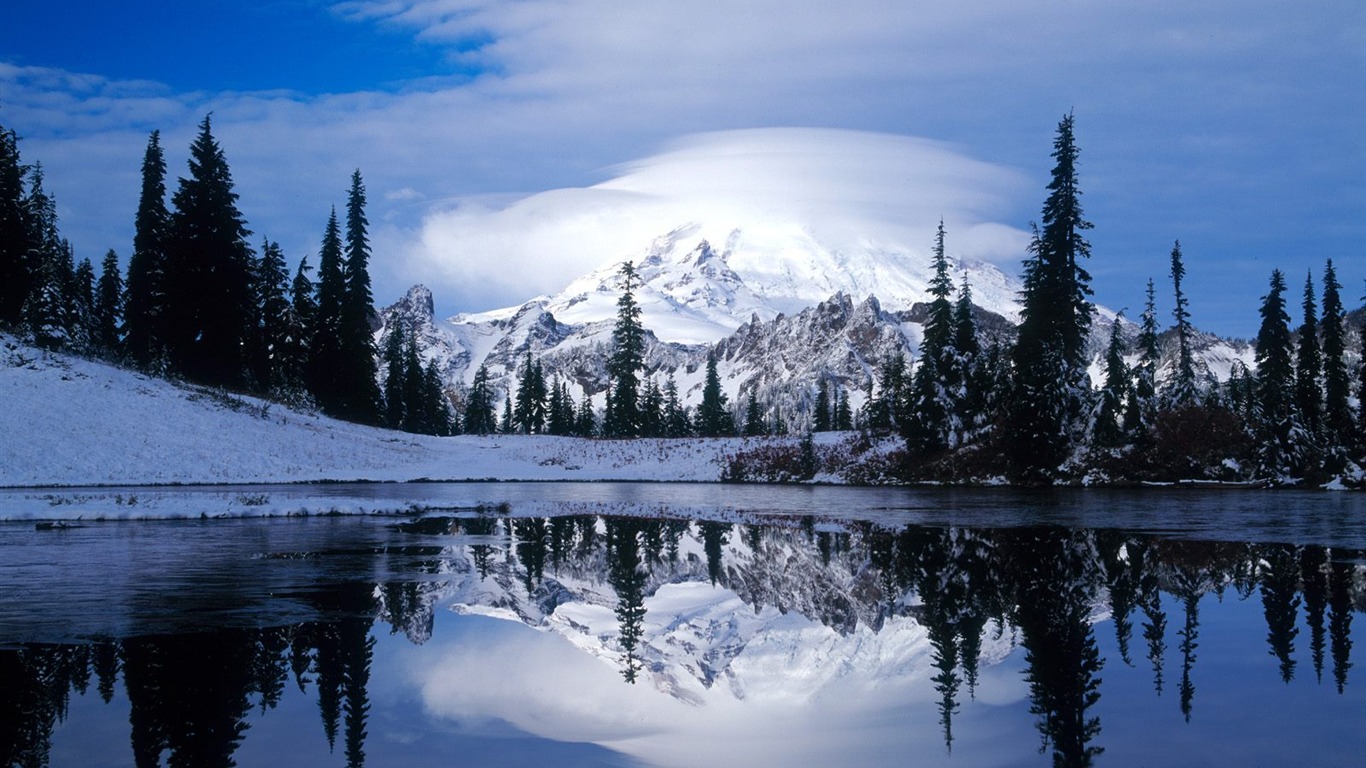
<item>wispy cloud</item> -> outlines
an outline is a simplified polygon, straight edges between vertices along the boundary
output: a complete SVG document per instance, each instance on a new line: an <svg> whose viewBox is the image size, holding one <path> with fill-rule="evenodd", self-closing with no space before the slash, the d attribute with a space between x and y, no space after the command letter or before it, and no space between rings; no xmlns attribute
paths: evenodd
<svg viewBox="0 0 1366 768"><path fill-rule="evenodd" d="M753 129L696 135L679 139L657 154L615 167L616 176L593 186L547 191L494 207L475 200L428 214L416 242L407 251L406 272L471 305L483 300L488 306L523 299L533 292L554 292L582 273L615 261L642 256L655 238L683 225L696 225L720 248L733 231L787 230L811 234L835 249L927 252L936 223L942 218L954 233L954 253L967 259L1017 260L1027 238L1024 233L1001 222L1020 200L1028 183L1018 171L978 161L943 143L882 134L828 129Z"/></svg>

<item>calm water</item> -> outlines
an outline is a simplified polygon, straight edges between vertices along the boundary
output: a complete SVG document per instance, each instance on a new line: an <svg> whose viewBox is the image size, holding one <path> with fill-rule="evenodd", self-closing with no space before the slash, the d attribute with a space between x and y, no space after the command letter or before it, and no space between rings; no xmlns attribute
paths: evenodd
<svg viewBox="0 0 1366 768"><path fill-rule="evenodd" d="M1366 751L1366 703L1352 637L1366 603L1366 504L1359 495L1225 491L961 491L614 484L454 484L126 491L173 495L193 518L197 494L334 496L375 510L419 505L425 512L405 516L95 522L59 529L0 522L0 764L33 765L857 765L1361 765Z"/></svg>

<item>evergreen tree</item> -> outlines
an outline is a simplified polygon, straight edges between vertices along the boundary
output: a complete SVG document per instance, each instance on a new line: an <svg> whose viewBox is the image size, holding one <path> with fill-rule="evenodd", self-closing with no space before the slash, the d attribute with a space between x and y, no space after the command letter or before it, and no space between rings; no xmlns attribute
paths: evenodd
<svg viewBox="0 0 1366 768"><path fill-rule="evenodd" d="M953 347L958 354L969 361L981 354L981 346L977 336L977 330L973 310L971 288L965 272L954 309L953 324L954 328Z"/></svg>
<svg viewBox="0 0 1366 768"><path fill-rule="evenodd" d="M402 375L402 395L404 416L401 429L414 433L431 433L432 427L430 410L427 403L422 363L414 334L408 333L404 336Z"/></svg>
<svg viewBox="0 0 1366 768"><path fill-rule="evenodd" d="M87 350L92 345L95 334L95 271L92 263L87 257L77 265L72 276L72 281L65 292L69 303L67 310L68 332L76 349Z"/></svg>
<svg viewBox="0 0 1366 768"><path fill-rule="evenodd" d="M1256 385L1253 375L1241 361L1235 361L1231 367L1229 377L1224 386L1225 392L1225 400L1232 411L1240 416L1245 423L1252 424L1256 418L1257 399L1256 394Z"/></svg>
<svg viewBox="0 0 1366 768"><path fill-rule="evenodd" d="M403 324L396 321L386 337L382 357L385 374L383 393L385 405L384 422L389 428L398 429L405 423L406 413L404 397L406 370L404 353L405 349Z"/></svg>
<svg viewBox="0 0 1366 768"><path fill-rule="evenodd" d="M947 397L944 387L944 375L941 369L942 359L939 355L924 354L922 349L922 355L912 375L908 395L908 414L902 430L909 450L918 455L932 454L949 447L948 436L951 414L947 406Z"/></svg>
<svg viewBox="0 0 1366 768"><path fill-rule="evenodd" d="M422 384L422 398L424 414L425 433L437 436L447 436L458 434L458 421L453 416L451 404L440 374L437 369L435 360L429 360L420 372Z"/></svg>
<svg viewBox="0 0 1366 768"><path fill-rule="evenodd" d="M941 219L936 232L932 261L934 272L929 285L930 302L928 315L924 328L924 336L921 346L921 357L931 355L940 357L952 348L955 334L954 309L951 299L954 291L945 249L945 228Z"/></svg>
<svg viewBox="0 0 1366 768"><path fill-rule="evenodd" d="M616 411L613 407L613 393L610 384L605 388L603 395L604 399L603 421L601 427L601 434L605 437L612 437L619 436L620 432L616 419Z"/></svg>
<svg viewBox="0 0 1366 768"><path fill-rule="evenodd" d="M954 345L955 332L954 309L951 299L953 288L944 246L945 231L941 220L937 231L933 255L934 275L930 282L931 301L920 350L920 361L913 373L909 390L908 419L903 428L910 450L925 455L953 445L957 431L954 421L956 409L955 395L959 386L959 361Z"/></svg>
<svg viewBox="0 0 1366 768"><path fill-rule="evenodd" d="M612 398L606 419L611 426L610 436L633 437L639 435L640 421L638 393L640 372L644 366L644 332L641 322L641 312L633 293L639 286L639 279L631 261L623 262L619 273L622 284L622 294L618 301L617 317L613 332L613 351L606 365Z"/></svg>
<svg viewBox="0 0 1366 768"><path fill-rule="evenodd" d="M1261 470L1274 475L1290 474L1298 469L1296 441L1299 426L1294 416L1294 366L1292 360L1292 341L1284 297L1285 285L1282 273L1273 269L1268 295L1264 296L1260 311L1261 323L1256 341L1256 382L1257 422L1254 427L1258 436Z"/></svg>
<svg viewBox="0 0 1366 768"><path fill-rule="evenodd" d="M343 383L340 372L344 363L341 346L341 320L346 291L342 262L342 247L340 230L335 209L331 211L325 230L319 254L316 309L312 330L308 370L309 387L323 410L329 414L342 415L344 408L344 396L340 389Z"/></svg>
<svg viewBox="0 0 1366 768"><path fill-rule="evenodd" d="M727 405L727 396L722 390L714 352L709 352L708 356L701 403L698 409L696 431L699 436L708 437L730 436L735 432L732 418Z"/></svg>
<svg viewBox="0 0 1366 768"><path fill-rule="evenodd" d="M575 434L584 437L593 437L597 432L597 424L592 403L591 396L585 393L584 398L581 400L575 420Z"/></svg>
<svg viewBox="0 0 1366 768"><path fill-rule="evenodd" d="M124 288L116 252L111 249L105 254L96 290L94 309L94 344L104 354L112 356L118 354L121 349L120 321L122 314Z"/></svg>
<svg viewBox="0 0 1366 768"><path fill-rule="evenodd" d="M365 215L366 195L360 172L355 170L351 179L351 187L348 195L343 276L344 287L339 325L340 383L341 415L355 421L372 424L377 420L380 405L371 319L375 313L368 265L371 253L368 238L368 222ZM411 333L409 339L416 341Z"/></svg>
<svg viewBox="0 0 1366 768"><path fill-rule="evenodd" d="M868 420L870 428L878 430L891 430L900 426L901 406L905 399L905 357L899 350L885 357L878 369L878 385L875 395L871 398L868 408Z"/></svg>
<svg viewBox="0 0 1366 768"><path fill-rule="evenodd" d="M1198 399L1198 394L1193 356L1190 342L1191 328L1186 296L1183 291L1182 284L1185 273L1179 239L1174 245L1171 254L1171 275L1173 282L1175 302L1173 312L1178 347L1174 373L1170 383L1167 400L1170 405L1177 406L1192 404Z"/></svg>
<svg viewBox="0 0 1366 768"><path fill-rule="evenodd" d="M818 379L816 395L812 420L812 431L817 432L829 431L831 427L831 404L828 384L823 373Z"/></svg>
<svg viewBox="0 0 1366 768"><path fill-rule="evenodd" d="M1331 259L1325 265L1321 318L1324 385L1324 422L1331 444L1343 446L1351 432L1352 418L1349 403L1350 386L1346 360L1346 345L1345 314L1340 293L1341 289Z"/></svg>
<svg viewBox="0 0 1366 768"><path fill-rule="evenodd" d="M956 357L956 369L955 378L958 383L958 390L953 397L956 421L963 433L962 440L966 440L985 426L984 420L983 373L980 369L982 353L973 312L971 288L964 274L954 312L954 332L953 347Z"/></svg>
<svg viewBox="0 0 1366 768"><path fill-rule="evenodd" d="M1139 410L1143 416L1145 425L1151 413L1156 395L1156 374L1160 358L1158 343L1158 331L1153 280L1149 279L1147 284L1145 307L1141 317L1138 345L1139 360L1135 373L1135 394ZM1130 425L1131 431L1142 425Z"/></svg>
<svg viewBox="0 0 1366 768"><path fill-rule="evenodd" d="M315 295L316 287L309 276L311 269L305 256L300 262L290 287L290 331L289 342L285 353L287 390L296 394L305 388L308 379L311 356L313 333L318 311Z"/></svg>
<svg viewBox="0 0 1366 768"><path fill-rule="evenodd" d="M547 399L545 432L552 435L562 435L563 424L562 417L563 412L562 389L562 383L557 376L547 387Z"/></svg>
<svg viewBox="0 0 1366 768"><path fill-rule="evenodd" d="M509 394L505 399L502 415L500 420L499 427L500 432L504 434L513 434L516 428L511 397Z"/></svg>
<svg viewBox="0 0 1366 768"><path fill-rule="evenodd" d="M293 307L289 296L290 284L285 258L279 244L266 239L262 245L262 251L254 272L254 290L257 320L255 330L251 337L253 373L257 386L267 393L282 394L290 389L295 365L292 343L296 330L293 320Z"/></svg>
<svg viewBox="0 0 1366 768"><path fill-rule="evenodd" d="M847 391L841 388L838 396L834 414L834 425L836 430L848 431L854 429L853 415L849 400Z"/></svg>
<svg viewBox="0 0 1366 768"><path fill-rule="evenodd" d="M743 435L750 437L763 435L768 431L764 421L764 415L757 398L757 387L750 392L747 403Z"/></svg>
<svg viewBox="0 0 1366 768"><path fill-rule="evenodd" d="M691 434L691 427L686 409L681 402L674 374L670 372L665 384L663 395L664 425L665 436L674 438L685 437Z"/></svg>
<svg viewBox="0 0 1366 768"><path fill-rule="evenodd" d="M37 267L31 251L29 220L26 210L24 184L29 169L21 163L16 132L0 127L0 326L16 327L20 321L36 275Z"/></svg>
<svg viewBox="0 0 1366 768"><path fill-rule="evenodd" d="M645 382L643 390L641 391L639 404L640 422L639 435L646 437L660 437L664 436L663 394L658 385L652 378Z"/></svg>
<svg viewBox="0 0 1366 768"><path fill-rule="evenodd" d="M190 149L189 176L181 178L174 196L167 243L165 328L171 365L189 377L209 384L234 385L243 383L245 370L243 351L254 312L251 292L252 254L246 239L250 233L236 204L237 198L225 154L212 134L210 118L206 116Z"/></svg>
<svg viewBox="0 0 1366 768"><path fill-rule="evenodd" d="M74 265L69 244L62 240L58 232L55 200L43 188L44 177L40 163L32 169L29 193L24 201L27 229L23 241L29 245L28 262L34 269L22 309L22 323L37 346L49 349L57 349L73 345L73 312L76 302Z"/></svg>
<svg viewBox="0 0 1366 768"><path fill-rule="evenodd" d="M34 344L40 348L57 350L73 346L75 341L71 332L71 297L69 292L75 281L69 244L63 240L42 250L39 255L37 273L23 311L23 324Z"/></svg>
<svg viewBox="0 0 1366 768"><path fill-rule="evenodd" d="M1077 175L1078 152L1073 135L1073 117L1069 114L1060 121L1052 155L1056 161L1042 213L1042 232L1036 231L1025 266L1021 324L1013 357L1015 380L1008 446L1014 471L1019 478L1031 482L1049 482L1073 445L1090 393L1083 347L1091 324L1090 277L1080 263L1091 254L1084 232L1093 226L1083 218Z"/></svg>
<svg viewBox="0 0 1366 768"><path fill-rule="evenodd" d="M538 361L534 363L529 349L520 378L513 416L517 431L526 434L542 433L545 429L547 402L547 394L542 369Z"/></svg>
<svg viewBox="0 0 1366 768"><path fill-rule="evenodd" d="M474 376L466 401L466 408L464 416L464 432L471 434L487 435L497 431L495 415L494 396L489 384L489 376L486 364L481 363Z"/></svg>
<svg viewBox="0 0 1366 768"><path fill-rule="evenodd" d="M548 422L548 429L551 434L561 436L571 435L575 433L575 404L569 391L567 383L557 378L555 384L551 387L552 397L550 402Z"/></svg>
<svg viewBox="0 0 1366 768"><path fill-rule="evenodd" d="M1312 275L1307 273L1303 299L1303 321L1299 329L1299 341L1295 374L1295 406L1301 423L1310 434L1318 434L1321 425L1323 408L1322 371L1322 353L1319 341L1317 323L1317 311Z"/></svg>
<svg viewBox="0 0 1366 768"><path fill-rule="evenodd" d="M166 294L167 240L169 233L170 215L166 207L166 165L159 141L159 131L152 131L143 158L141 191L135 222L133 250L128 267L124 308L125 345L130 359L139 366L148 367L165 356L167 298Z"/></svg>
<svg viewBox="0 0 1366 768"><path fill-rule="evenodd" d="M1105 380L1100 392L1092 429L1093 440L1096 445L1104 447L1114 447L1124 443L1124 408L1129 399L1130 384L1128 367L1124 361L1125 347L1120 331L1120 320L1118 315L1113 322L1110 340L1105 362Z"/></svg>

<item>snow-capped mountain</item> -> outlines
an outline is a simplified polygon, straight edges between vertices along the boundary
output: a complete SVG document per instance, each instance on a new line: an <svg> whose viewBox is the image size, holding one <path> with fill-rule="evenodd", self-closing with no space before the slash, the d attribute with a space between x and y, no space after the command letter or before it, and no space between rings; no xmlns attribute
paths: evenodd
<svg viewBox="0 0 1366 768"><path fill-rule="evenodd" d="M929 253L869 246L861 251L830 248L809 232L788 228L759 227L758 232L730 230L719 245L708 238L705 226L693 222L654 239L633 261L641 283L634 293L648 337L646 375L661 377L674 374L686 401L699 399L706 351L715 346L723 385L734 404L751 390L790 401L813 389L819 376L833 379L849 391L855 405L868 395L876 364L890 352L914 353L921 332L915 304L924 302L933 267ZM575 397L600 396L606 384L605 362L622 287L617 261L571 282L557 295L534 298L519 307L436 320L430 292L420 285L382 312L384 324L376 339L381 343L396 322L416 330L424 357L434 360L456 387L470 382L479 364L485 364L502 395L515 385L515 374L529 350L549 374L567 380ZM1018 317L1017 282L991 264L963 260L955 264L956 281L968 280L978 306L1013 323Z"/></svg>
<svg viewBox="0 0 1366 768"><path fill-rule="evenodd" d="M868 245L860 249L827 246L813 233L793 227L758 226L754 231L733 229L718 244L703 225L691 222L653 240L633 260L640 283L634 293L647 334L646 375L661 380L674 375L685 403L700 400L706 355L714 349L723 386L735 408L751 393L799 426L821 378L847 392L855 408L872 393L877 365L895 351L914 358L921 335L933 264L930 252ZM574 280L559 293L500 310L435 319L431 292L419 285L382 313L384 325L376 337L380 347L396 323L415 330L425 358L435 360L457 392L471 381L478 366L486 365L500 400L512 391L528 351L539 361L548 377L566 380L574 398L601 398L607 382L605 367L622 286L619 261ZM955 284L970 286L982 333L992 339L1009 338L1019 318L1019 281L990 263L957 259L953 268ZM1201 335L1197 351L1216 377L1225 379L1235 360L1251 363L1251 347ZM1093 328L1093 359L1102 360L1114 313L1101 308ZM1126 323L1126 336L1135 337L1137 328Z"/></svg>

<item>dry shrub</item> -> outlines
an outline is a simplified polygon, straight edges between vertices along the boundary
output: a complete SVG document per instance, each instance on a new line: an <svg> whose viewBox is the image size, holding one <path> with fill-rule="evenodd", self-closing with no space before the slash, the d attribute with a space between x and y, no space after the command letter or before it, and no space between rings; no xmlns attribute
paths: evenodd
<svg viewBox="0 0 1366 768"><path fill-rule="evenodd" d="M1231 460L1240 466L1251 466L1254 454L1254 443L1244 427L1242 419L1230 410L1217 406L1189 405L1159 411L1154 418L1151 444L1146 453L1148 474L1155 480L1209 479L1224 480L1238 480L1237 472L1226 465L1226 461Z"/></svg>

